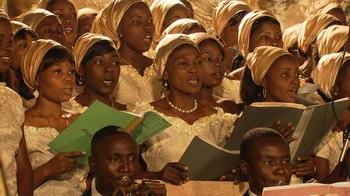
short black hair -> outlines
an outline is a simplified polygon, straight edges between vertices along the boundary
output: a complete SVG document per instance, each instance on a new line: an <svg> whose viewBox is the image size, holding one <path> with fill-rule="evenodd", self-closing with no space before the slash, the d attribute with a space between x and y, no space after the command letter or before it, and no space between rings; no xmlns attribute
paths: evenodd
<svg viewBox="0 0 350 196"><path fill-rule="evenodd" d="M117 126L111 125L109 126L107 126L99 130L93 135L91 143L91 150L92 156L96 156L97 152L96 151L97 145L98 147L100 143L103 139L111 136L114 135L121 137L123 137L121 136L127 137L134 141L135 141L130 134L126 132L121 128ZM135 143L136 145L136 142Z"/></svg>
<svg viewBox="0 0 350 196"><path fill-rule="evenodd" d="M251 28L251 31L250 36L259 28L261 27L264 22L270 22L272 23L280 26L280 25L279 21L274 18L270 16L264 16L262 17L257 19L253 24Z"/></svg>
<svg viewBox="0 0 350 196"><path fill-rule="evenodd" d="M74 60L73 56L63 47L61 46L55 46L47 51L42 60L40 66L38 73L39 73L45 70L51 66L55 64L60 63L66 60L73 64L75 63Z"/></svg>
<svg viewBox="0 0 350 196"><path fill-rule="evenodd" d="M103 40L99 41L89 48L81 62L81 67L85 66L86 63L94 57L96 56L100 56L110 52L114 50L117 51L112 44L112 43L106 40Z"/></svg>
<svg viewBox="0 0 350 196"><path fill-rule="evenodd" d="M252 145L256 142L257 139L264 137L270 137L279 138L284 141L287 142L281 134L275 130L270 128L264 127L258 127L260 128L255 128L250 130L244 134L242 141L240 145L240 157L242 161L248 161L250 160L250 156L249 155L251 152Z"/></svg>

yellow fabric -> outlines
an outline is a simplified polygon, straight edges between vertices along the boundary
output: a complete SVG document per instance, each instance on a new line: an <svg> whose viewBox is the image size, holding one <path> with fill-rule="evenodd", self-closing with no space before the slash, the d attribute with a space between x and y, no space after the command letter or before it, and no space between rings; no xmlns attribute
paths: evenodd
<svg viewBox="0 0 350 196"><path fill-rule="evenodd" d="M156 46L159 41L162 34L162 29L164 21L165 18L169 10L173 7L177 5L181 5L185 7L187 7L179 0L155 0L152 4L150 8L152 14L154 26L155 26L154 37L153 39Z"/></svg>
<svg viewBox="0 0 350 196"><path fill-rule="evenodd" d="M56 47L60 47L64 48L62 45L52 40L46 39L39 39L39 40L32 42L32 43L26 52L22 61L21 71L22 71L24 81L27 86L33 91L36 89L35 80L38 70L45 55L51 48Z"/></svg>
<svg viewBox="0 0 350 196"><path fill-rule="evenodd" d="M100 41L104 41L103 40L110 42L113 47L116 48L116 47L113 41L109 38L105 36L99 34L89 33L85 33L77 40L75 45L73 49L73 52L75 60L75 64L77 71L79 71L81 66L81 63L89 49L95 44Z"/></svg>
<svg viewBox="0 0 350 196"><path fill-rule="evenodd" d="M163 31L162 36L163 37L169 34L183 33L188 30L192 27L196 25L199 26L203 26L197 21L193 19L185 18L183 19L181 19L177 20L170 25Z"/></svg>
<svg viewBox="0 0 350 196"><path fill-rule="evenodd" d="M326 28L332 23L337 21L340 22L338 19L331 15L327 14L315 14L306 19L302 24L300 29L300 33L298 37L298 45L301 50L305 53L308 53L309 47L316 39L319 33Z"/></svg>
<svg viewBox="0 0 350 196"><path fill-rule="evenodd" d="M247 14L242 20L239 26L238 39L238 44L239 50L242 56L246 59L249 52L250 38L251 29L255 21L259 19L260 18L267 16L277 20L277 19L271 12L264 10L256 10Z"/></svg>
<svg viewBox="0 0 350 196"><path fill-rule="evenodd" d="M190 37L184 34L170 34L166 36L159 42L155 52L154 63L154 69L157 75L158 79L162 79L163 73L165 69L166 64L170 54L171 54L173 50L179 46L186 44L192 45L196 48L198 49L196 45L190 38Z"/></svg>
<svg viewBox="0 0 350 196"><path fill-rule="evenodd" d="M119 43L119 36L117 32L118 28L119 25L126 11L133 5L140 2L144 2L141 0L112 0L100 12L96 17L93 23L91 32L105 35L118 43Z"/></svg>
<svg viewBox="0 0 350 196"><path fill-rule="evenodd" d="M94 9L86 7L86 8L79 9L77 13L77 16L78 20L82 17L89 15L97 15L98 13L98 11Z"/></svg>
<svg viewBox="0 0 350 196"><path fill-rule="evenodd" d="M34 4L32 7L32 8L36 8L47 9L47 5L50 0L39 0L38 3ZM70 0L65 0L73 4L74 7L76 7L74 3L74 1Z"/></svg>
<svg viewBox="0 0 350 196"><path fill-rule="evenodd" d="M251 10L249 6L245 3L240 1L223 1L218 4L218 5L214 10L213 12L212 19L213 24L214 32L217 37L221 38L221 35L224 29L227 24L231 19L233 17L237 14L243 11L245 11L250 12Z"/></svg>
<svg viewBox="0 0 350 196"><path fill-rule="evenodd" d="M342 9L341 5L333 0L323 0L319 1L314 1L314 2L308 9L308 15L319 14L326 14L330 11L337 8Z"/></svg>
<svg viewBox="0 0 350 196"><path fill-rule="evenodd" d="M16 35L20 30L24 29L31 32L36 35L36 32L28 26L25 24L21 22L15 21L11 21L13 35Z"/></svg>
<svg viewBox="0 0 350 196"><path fill-rule="evenodd" d="M246 66L250 69L252 77L253 80L256 85L261 86L264 78L266 74L271 66L279 57L288 55L292 56L289 52L283 49L277 47L267 46L263 46L255 48L254 52L248 54L248 56L246 60Z"/></svg>
<svg viewBox="0 0 350 196"><path fill-rule="evenodd" d="M215 41L216 42L222 47L223 47L223 46L219 40L214 36L210 34L206 33L193 33L195 34L190 34L189 36L193 41L196 45L200 44L202 41L210 39Z"/></svg>
<svg viewBox="0 0 350 196"><path fill-rule="evenodd" d="M317 44L319 56L321 57L327 54L335 53L340 52L340 51L344 46L348 38L349 31L349 27L348 26L338 25L334 25L320 32L317 38Z"/></svg>
<svg viewBox="0 0 350 196"><path fill-rule="evenodd" d="M21 23L22 22L27 25L35 31L36 31L38 26L46 17L53 16L58 18L56 15L46 10L42 9L32 9L34 10L30 10L22 15L21 19Z"/></svg>
<svg viewBox="0 0 350 196"><path fill-rule="evenodd" d="M7 14L2 10L0 10L0 18L5 18L9 20L10 20Z"/></svg>
<svg viewBox="0 0 350 196"><path fill-rule="evenodd" d="M332 53L334 54L329 54L322 57L319 61L317 66L313 71L311 74L311 78L313 79L314 83L320 86L320 90L329 98L332 98L332 92L339 70L340 69L342 65L340 65L343 53ZM344 62L350 59L350 54L348 53L347 53L344 58Z"/></svg>
<svg viewBox="0 0 350 196"><path fill-rule="evenodd" d="M301 23L298 23L286 29L283 33L283 38L282 36L283 44L283 48L287 50L293 46L295 44L296 44L298 39Z"/></svg>

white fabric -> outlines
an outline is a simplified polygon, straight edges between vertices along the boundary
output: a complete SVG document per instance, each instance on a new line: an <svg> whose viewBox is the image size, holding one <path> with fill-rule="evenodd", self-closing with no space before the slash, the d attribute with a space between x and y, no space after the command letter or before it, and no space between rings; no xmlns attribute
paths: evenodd
<svg viewBox="0 0 350 196"><path fill-rule="evenodd" d="M86 188L86 177L88 173L88 166L82 166L60 176L54 179L47 181L34 190L34 196L48 196L46 195L55 196L69 195L72 196L78 196L82 195ZM33 169L35 169L44 164L55 156L49 150L48 144L56 137L57 137L59 133L56 129L48 127L44 127L40 128L31 126L24 126L24 132L26 139L27 148L30 161Z"/></svg>
<svg viewBox="0 0 350 196"><path fill-rule="evenodd" d="M156 73L154 72L153 65L145 69L144 76L140 75L135 68L130 65L122 65L121 68L119 77L118 82L114 91L113 94L114 99L119 103L132 106L137 102L143 102L141 101L149 102L153 102L161 97L161 82L156 79Z"/></svg>
<svg viewBox="0 0 350 196"><path fill-rule="evenodd" d="M254 193L249 189L248 195L251 196L258 196Z"/></svg>
<svg viewBox="0 0 350 196"><path fill-rule="evenodd" d="M190 143L194 136L198 136L207 140L213 143L221 146L225 143L232 131L234 123L238 116L225 113L219 108L217 113L206 117L201 118L191 125L179 118L167 116L155 110L150 104L144 102L142 103L137 103L135 109L131 111L137 114L141 114L147 111L153 111L165 118L172 126L163 131L159 134L153 137L146 142L148 149L142 155L150 171L160 171L168 162L178 162Z"/></svg>
<svg viewBox="0 0 350 196"><path fill-rule="evenodd" d="M101 196L103 195L99 193L96 188L95 178L93 178L91 186L92 186L91 189L91 196Z"/></svg>
<svg viewBox="0 0 350 196"><path fill-rule="evenodd" d="M81 113L85 112L88 108L87 106L84 106L77 102L75 98L77 97L74 97L72 98L67 102L63 103L62 105L64 108L65 109L74 113Z"/></svg>
<svg viewBox="0 0 350 196"><path fill-rule="evenodd" d="M226 100L230 100L235 102L236 103L242 103L242 100L240 96L240 81L236 80L231 80L225 77L220 85L214 88L213 91L213 95L215 99L218 103L219 102Z"/></svg>
<svg viewBox="0 0 350 196"><path fill-rule="evenodd" d="M0 83L0 139L0 161L2 165L3 170L7 188L10 196L17 194L17 186L16 175L17 171L15 155L16 155L19 147L19 143L22 137L21 126L24 121L24 111L22 105L20 96L10 89L6 87L4 83Z"/></svg>

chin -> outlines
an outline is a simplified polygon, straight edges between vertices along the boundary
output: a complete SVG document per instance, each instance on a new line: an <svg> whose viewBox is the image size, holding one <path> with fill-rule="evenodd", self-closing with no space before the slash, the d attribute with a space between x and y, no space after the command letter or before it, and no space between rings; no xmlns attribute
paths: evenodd
<svg viewBox="0 0 350 196"><path fill-rule="evenodd" d="M3 73L8 71L10 67L10 65L8 64L0 64L0 73Z"/></svg>

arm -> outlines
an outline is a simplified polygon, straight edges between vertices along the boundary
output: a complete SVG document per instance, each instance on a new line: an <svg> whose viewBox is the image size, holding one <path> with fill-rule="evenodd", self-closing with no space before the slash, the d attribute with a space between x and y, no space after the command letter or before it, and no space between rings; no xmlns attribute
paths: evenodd
<svg viewBox="0 0 350 196"><path fill-rule="evenodd" d="M33 195L33 173L32 169L28 155L25 138L23 130L23 125L21 129L22 133L22 137L19 144L19 149L16 155L17 173L17 179L18 195Z"/></svg>
<svg viewBox="0 0 350 196"><path fill-rule="evenodd" d="M322 181L330 174L329 163L330 162L326 159L316 156L314 160L315 160L316 171L315 176L316 179L321 182Z"/></svg>

